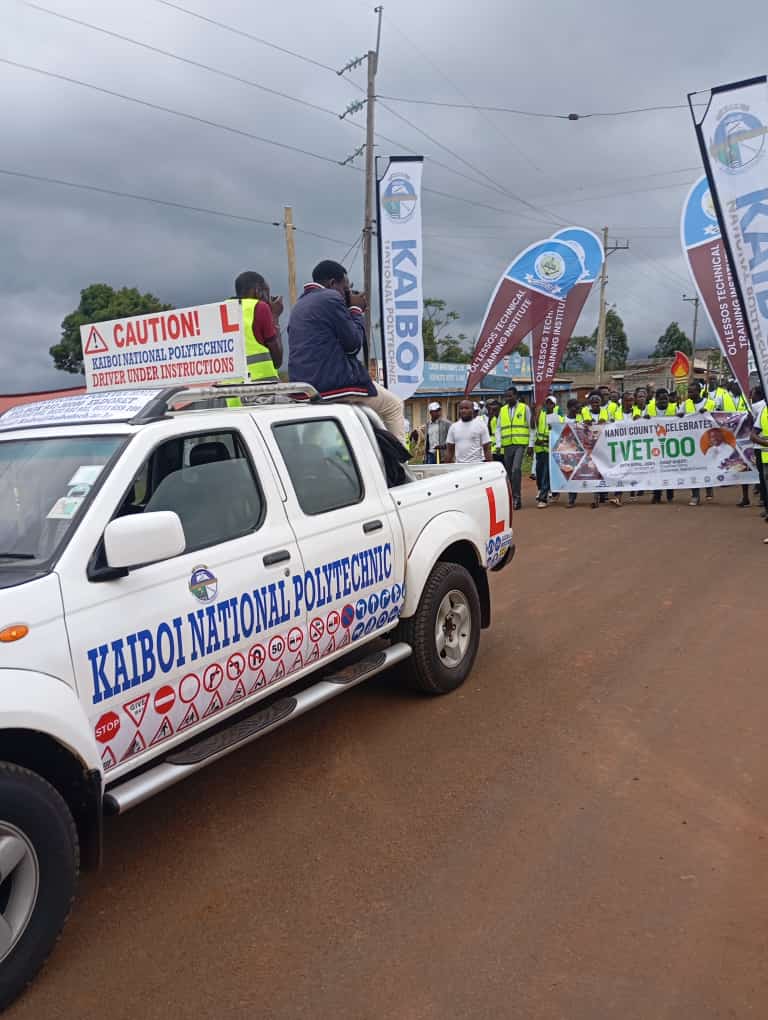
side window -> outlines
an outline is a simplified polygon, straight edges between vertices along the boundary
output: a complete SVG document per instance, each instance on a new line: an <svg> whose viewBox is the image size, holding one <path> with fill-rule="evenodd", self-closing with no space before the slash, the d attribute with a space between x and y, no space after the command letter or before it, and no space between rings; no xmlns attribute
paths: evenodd
<svg viewBox="0 0 768 1020"><path fill-rule="evenodd" d="M364 494L363 485L347 439L338 422L332 418L298 423L282 424L273 426L274 435L302 511L308 515L321 514L360 502Z"/></svg>
<svg viewBox="0 0 768 1020"><path fill-rule="evenodd" d="M177 437L158 446L138 472L117 515L168 510L176 511L184 528L187 552L228 541L256 530L261 524L264 514L263 497L241 437L235 431Z"/></svg>

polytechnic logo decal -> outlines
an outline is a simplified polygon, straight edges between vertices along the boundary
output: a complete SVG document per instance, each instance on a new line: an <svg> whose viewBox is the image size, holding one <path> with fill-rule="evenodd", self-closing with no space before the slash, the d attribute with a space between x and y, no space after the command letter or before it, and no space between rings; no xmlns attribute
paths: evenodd
<svg viewBox="0 0 768 1020"><path fill-rule="evenodd" d="M202 602L209 602L215 599L218 591L218 584L216 576L205 566L198 566L193 569L189 583L189 590L195 598Z"/></svg>
<svg viewBox="0 0 768 1020"><path fill-rule="evenodd" d="M400 174L391 177L384 191L382 198L382 208L392 222L405 223L412 218L416 210L418 199L414 188L408 176L404 174Z"/></svg>
<svg viewBox="0 0 768 1020"><path fill-rule="evenodd" d="M726 109L722 111L709 150L712 157L729 173L737 174L747 169L763 156L767 129L758 117L748 111L748 107L742 106L735 109Z"/></svg>

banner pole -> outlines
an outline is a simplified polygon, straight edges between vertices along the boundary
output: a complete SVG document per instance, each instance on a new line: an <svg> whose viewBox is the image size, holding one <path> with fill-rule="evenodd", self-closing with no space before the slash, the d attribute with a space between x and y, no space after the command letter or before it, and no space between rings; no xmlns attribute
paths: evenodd
<svg viewBox="0 0 768 1020"><path fill-rule="evenodd" d="M698 94L694 92L688 94L688 102L705 173L709 186L710 194L717 217L721 238L731 271L734 286L742 314L744 325L764 394L768 394L768 380L763 377L762 365L755 342L735 258L732 250L718 191L710 163L702 126L696 119L693 102L693 97ZM708 111L714 98L715 92L727 91L727 87L720 87L716 90L711 90L704 117ZM756 83L764 79L752 79L738 84L743 85Z"/></svg>
<svg viewBox="0 0 768 1020"><path fill-rule="evenodd" d="M388 388L388 373L384 334L384 293L382 275L382 240L381 217L381 182L384 175L379 176L379 157L377 156L375 162L375 176L377 240L378 283L379 301L379 328L381 356L380 361L384 388Z"/></svg>

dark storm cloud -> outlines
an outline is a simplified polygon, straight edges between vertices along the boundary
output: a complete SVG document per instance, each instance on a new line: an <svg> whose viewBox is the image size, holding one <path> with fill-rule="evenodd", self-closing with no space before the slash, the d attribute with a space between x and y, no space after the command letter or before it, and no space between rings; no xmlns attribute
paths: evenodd
<svg viewBox="0 0 768 1020"><path fill-rule="evenodd" d="M691 286L678 248L679 207L695 172L669 175L669 171L699 165L697 149L686 111L568 122L386 103L470 162L469 168L379 106L376 128L399 144L426 153L425 184L455 197L424 195L425 289L462 313L461 331L476 331L495 281L517 250L571 221L630 240L631 251L610 256L609 298L623 315L635 349L646 351L673 318L687 325L691 311L679 299ZM525 3L512 6L483 0L468 5L391 0L386 4L378 90L382 95L479 102L560 113L597 111L684 102L687 91L765 71L759 33L723 33L718 13L690 0L671 3ZM1 64L3 95L1 167L277 221L290 203L297 226L338 239L338 243L296 234L300 278L322 257L342 257L360 233L363 184L360 173ZM234 275L246 266L263 271L278 293L287 290L281 229L0 176L2 343L5 392L77 382L52 370L48 351L82 287L96 281L139 287L179 306L229 295ZM361 113L348 123L45 15L10 0L0 47L0 57L41 67L340 160L363 141ZM337 76L183 15L154 0L108 5L91 0L47 0L49 7L338 111L359 94ZM226 0L182 0L184 5L337 67L374 42L373 3L331 1L323 5L297 0L269 6ZM751 0L728 8L742 26L761 16L762 4ZM591 297L577 331L594 329L597 302ZM445 172L433 160L449 163L474 181ZM523 196L538 208L533 211L512 197ZM380 140L381 155L396 147ZM352 274L362 281L359 257Z"/></svg>

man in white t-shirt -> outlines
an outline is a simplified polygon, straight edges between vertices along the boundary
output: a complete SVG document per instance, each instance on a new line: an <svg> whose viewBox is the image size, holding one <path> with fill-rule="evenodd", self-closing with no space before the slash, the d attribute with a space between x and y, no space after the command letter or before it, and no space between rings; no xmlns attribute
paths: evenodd
<svg viewBox="0 0 768 1020"><path fill-rule="evenodd" d="M483 418L474 416L473 402L464 399L459 406L459 421L451 425L448 433L446 447L446 459L448 463L480 463L491 460L491 448L490 437L487 426Z"/></svg>

